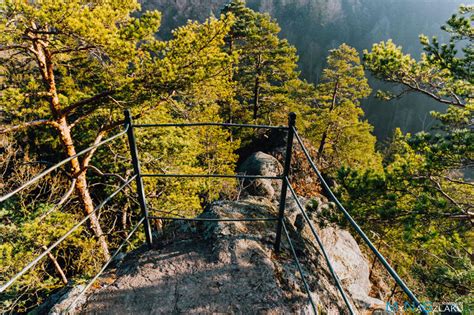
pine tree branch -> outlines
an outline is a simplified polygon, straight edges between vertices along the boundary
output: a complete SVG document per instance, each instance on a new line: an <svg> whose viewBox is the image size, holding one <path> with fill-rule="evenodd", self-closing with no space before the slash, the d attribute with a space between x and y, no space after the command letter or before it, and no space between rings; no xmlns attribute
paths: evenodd
<svg viewBox="0 0 474 315"><path fill-rule="evenodd" d="M75 52L83 51L93 49L98 47L93 45L88 45L86 46L77 46L79 47L61 49L52 51L52 55L64 53Z"/></svg>
<svg viewBox="0 0 474 315"><path fill-rule="evenodd" d="M120 175L119 174L111 173L105 173L96 167L97 166L92 165L88 165L87 168L92 170L96 173L101 176L108 177L115 177L119 179L122 183L125 183L127 180Z"/></svg>
<svg viewBox="0 0 474 315"><path fill-rule="evenodd" d="M456 95L455 100L451 100L443 98L435 93L423 88L417 83L413 84L403 80L399 83L401 83L405 85L414 91L416 91L426 95L434 99L439 102L444 104L453 105L458 107L465 108L466 104L460 100Z"/></svg>
<svg viewBox="0 0 474 315"><path fill-rule="evenodd" d="M102 92L95 95L89 98L81 100L68 106L61 111L61 114L66 116L71 113L75 109L88 104L93 103L100 100L105 97L112 95L117 91L114 90L109 90Z"/></svg>
<svg viewBox="0 0 474 315"><path fill-rule="evenodd" d="M145 115L147 113L155 109L163 103L167 102L170 100L168 98L164 98L155 105L156 106L151 106L150 108L144 109L139 113L133 116L132 117L133 120L138 119ZM101 131L107 132L108 131L124 124L126 120L120 120L112 122L110 124L106 125L101 128Z"/></svg>
<svg viewBox="0 0 474 315"><path fill-rule="evenodd" d="M102 127L96 137L93 144L91 145L94 145L100 142L107 133L109 131L115 128L124 124L125 122L124 120L120 120L111 123ZM91 159L97 148L95 148L87 153L84 157L81 168L83 170L87 168ZM166 100L162 100L162 101L157 103L156 105L149 108L132 117L132 119L137 119L139 118L148 112L154 109L160 105L162 105L160 104Z"/></svg>
<svg viewBox="0 0 474 315"><path fill-rule="evenodd" d="M471 218L471 219L474 218L474 213L472 213L462 207L461 204L460 204L450 196L443 190L440 183L436 181L431 175L429 179L436 185L436 190L438 191L447 199L454 205L463 213Z"/></svg>
<svg viewBox="0 0 474 315"><path fill-rule="evenodd" d="M456 180L451 178L447 176L444 176L443 178L451 182L459 184L466 185L474 186L474 183L470 182L468 182L460 180Z"/></svg>

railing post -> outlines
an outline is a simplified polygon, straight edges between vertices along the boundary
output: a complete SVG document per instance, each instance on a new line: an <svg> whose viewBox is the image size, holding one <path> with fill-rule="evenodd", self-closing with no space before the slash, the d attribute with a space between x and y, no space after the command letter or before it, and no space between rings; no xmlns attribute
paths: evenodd
<svg viewBox="0 0 474 315"><path fill-rule="evenodd" d="M289 114L288 125L287 146L285 156L285 161L283 175L281 193L280 198L278 220L277 226L276 237L274 247L275 252L279 253L280 249L281 241L282 228L286 203L287 189L287 183L285 179L288 177L290 171L292 151L294 130L296 119L296 114L292 112Z"/></svg>
<svg viewBox="0 0 474 315"><path fill-rule="evenodd" d="M124 111L125 119L125 127L129 126L127 132L128 137L130 150L134 172L137 175L136 180L137 190L139 202L143 217L145 218L144 223L146 240L149 247L152 245L152 236L147 207L144 190L143 183L140 171L140 164L138 156L138 150L136 145L136 141L133 129L132 119L130 111L128 109Z"/></svg>

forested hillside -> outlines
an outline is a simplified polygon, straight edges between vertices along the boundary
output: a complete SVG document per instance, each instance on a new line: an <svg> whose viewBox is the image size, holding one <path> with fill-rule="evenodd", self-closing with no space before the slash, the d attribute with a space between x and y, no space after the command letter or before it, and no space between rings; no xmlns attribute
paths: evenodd
<svg viewBox="0 0 474 315"><path fill-rule="evenodd" d="M75 157L77 152L122 130L125 109L130 109L134 121L141 123L195 122L222 122L285 125L290 111L297 113L297 126L319 168L332 183L340 198L400 274L423 300L468 302L472 295L473 268L472 264L474 184L463 175L473 168L473 20L474 6L460 6L444 24L442 39L422 36L418 48L426 53L416 59L395 41L374 39L362 54L346 43L331 44L316 83L306 80L298 68L299 51L286 39L277 18L252 10L241 0L232 0L219 11L210 9L203 21L191 21L173 29L167 38L157 36L161 25L171 25L162 14L134 1L45 0L34 2L7 0L0 4L0 194L6 194L51 165L69 156L72 161L36 184L0 204L0 280L2 284L84 217L90 215L89 225L76 231L47 257L0 296L1 313L27 312L68 282L81 283L92 276L128 234L140 217L135 184L129 186L96 215L93 208L132 176L127 138L119 138L80 157ZM195 128L143 129L136 133L142 168L145 173L233 174L241 153L265 135L214 126L200 126ZM194 178L143 178L151 215L194 217L213 200L238 199L240 184L232 179ZM441 112L431 113L439 121L432 128L416 134L405 133L397 128L383 150L377 149L373 125L366 119L362 104L373 92L382 100L420 95L418 99L436 103ZM302 195L309 198L321 190L318 184L300 181L307 176L304 168L293 170L292 179ZM369 84L368 75L397 88L380 91ZM321 21L344 20L335 6ZM327 219L345 227L341 217L333 212ZM143 243L144 233L129 243L130 249ZM394 290L391 298L405 300L402 292ZM410 28L405 31L416 38L421 31ZM165 227L156 221L156 236ZM286 18L296 20L289 10ZM414 109L424 103L411 103Z"/></svg>
<svg viewBox="0 0 474 315"><path fill-rule="evenodd" d="M345 43L355 48L360 52L371 47L372 43L390 39L404 47L405 52L417 58L422 51L419 41L419 34L425 34L429 36L438 36L442 40L447 40L447 36L439 27L456 11L458 6L467 1L459 0L360 0L356 1L344 0L300 0L296 1L270 0L266 1L248 0L247 5L256 11L267 12L277 20L282 30L280 36L286 39L298 49L299 60L298 62L302 77L313 83L319 83L329 50ZM374 127L374 133L381 142L392 136L394 128L399 127L405 132L416 132L429 129L436 122L429 114L430 110L444 111L444 107L422 95L409 94L402 98L397 98L385 104L372 95L361 102L366 117ZM197 1L141 0L143 8L160 10L165 18L159 34L167 39L172 29L185 23L189 19L204 20L211 13L218 14L227 1L223 0L213 1L209 0ZM394 87L382 83L369 75L370 84L374 89Z"/></svg>

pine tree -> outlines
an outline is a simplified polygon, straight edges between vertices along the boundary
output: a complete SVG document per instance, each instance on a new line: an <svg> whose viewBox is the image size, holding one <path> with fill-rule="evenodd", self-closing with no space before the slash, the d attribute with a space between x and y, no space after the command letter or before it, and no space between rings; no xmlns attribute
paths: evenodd
<svg viewBox="0 0 474 315"><path fill-rule="evenodd" d="M437 38L433 36L431 43L426 35L420 35L420 40L424 49L427 53L427 58L431 64L435 64L442 69L447 69L454 75L457 80L466 80L474 85L474 45L472 41L474 37L474 27L471 25L474 20L474 5L467 6L463 5L458 9L458 14L454 14L441 29L447 32L451 37L448 44L440 44ZM463 54L458 54L459 48Z"/></svg>
<svg viewBox="0 0 474 315"><path fill-rule="evenodd" d="M418 62L405 53L391 41L375 44L370 52L365 51L365 65L373 74L385 81L401 85L405 90L401 93L415 92L424 94L448 106L446 113L432 113L442 124L437 126L430 132L421 132L407 138L407 143L425 159L426 166L430 171L420 167L418 177L431 178L431 185L444 192L442 186L449 184L445 181L469 186L458 172L472 166L473 156L473 145L472 124L474 109L472 94L474 87L468 74L472 71L472 62L469 51L472 50L472 40L473 26L466 22L472 19L472 9L461 7L460 14L471 14L469 18L454 15L443 28L453 34L449 45L445 44L441 45L435 39L431 45L425 36L421 36L421 42L429 54L423 54ZM460 45L459 39L469 40L463 48L467 54L462 58L456 56L456 43ZM467 218L472 217L468 206L457 206L458 210L465 213ZM446 198L453 204L460 204L446 194Z"/></svg>
<svg viewBox="0 0 474 315"><path fill-rule="evenodd" d="M147 78L145 83L148 90L152 90L156 97L148 102L155 103L157 98L163 99L156 111L142 118L142 122L222 122L220 115L220 104L233 98L234 93L230 75L233 69L235 58L224 51L224 40L234 21L232 17L223 15L219 19L210 18L203 23L191 22L173 31L172 38L168 41L155 43L147 48L153 52L143 71L142 76ZM233 173L236 157L234 152L239 146L239 140L230 141L232 133L219 127L196 127L191 128L149 129L137 132L140 152L144 152L143 170L152 173L175 173L208 174L214 173L227 174ZM233 180L212 179L180 179L147 180L147 192L156 198L150 198L150 206L157 215L169 215L194 216L202 212L202 207L222 194L231 193L235 186Z"/></svg>
<svg viewBox="0 0 474 315"><path fill-rule="evenodd" d="M226 38L227 50L230 54L238 53L238 62L235 67L233 79L236 83L236 96L241 108L230 116L237 116L240 121L256 120L261 119L270 122L274 113L286 109L285 104L277 103L275 97L285 93L285 83L298 78L296 49L285 40L279 39L278 35L280 31L278 24L267 14L257 13L245 7L245 2L241 0L234 0L224 8L223 12L232 14L235 18L235 22Z"/></svg>
<svg viewBox="0 0 474 315"><path fill-rule="evenodd" d="M204 23L192 22L175 30L170 41L158 41L154 37L161 16L156 12L144 13L139 19L129 16L138 7L137 3L112 1L94 3L78 1L61 2L45 1L26 4L21 1L3 3L0 27L6 31L0 35L2 81L2 138L22 146L25 157L53 164L76 151L102 139L112 128L123 125L122 109L131 107L135 122L155 122L219 121L219 102L233 97L233 87L228 74L232 71L235 58L224 51L224 38L233 22L232 17L211 18ZM81 159L74 160L76 164L65 170L65 176L55 176L59 187L50 187L49 178L44 184L0 205L0 229L6 243L0 245L3 282L29 262L41 246L53 242L82 217L82 211L76 207L76 198L82 201L86 210L115 190L117 180L131 175L127 140L123 137L109 147L103 147ZM230 131L217 127L136 130L143 171L153 173L232 173L236 159L234 152L240 141L230 141ZM145 186L151 213L158 215L176 215L193 216L200 213L202 206L224 194L234 192L235 180L177 179L173 180L147 180ZM25 311L42 300L44 293L62 286L61 281L51 269L46 259L38 264L30 276L15 284L0 300L3 309ZM72 235L52 253L62 262L62 268L73 279L92 275L100 264L100 255L90 255L100 251L95 246L96 239L85 228ZM93 227L106 255L108 248L103 231L116 230L119 224L123 232L107 234L107 243L113 247L128 230L136 214L132 186L101 211L100 222L94 216ZM2 164L1 192L5 193L42 168L31 169L20 177L17 169L26 170L25 166L12 170L24 162L20 159ZM54 204L67 189L69 180L74 184L66 207L60 213ZM42 65L34 55L43 51L50 70L48 80L41 75ZM30 38L22 35L35 19L39 21ZM31 300L15 304L18 295L32 296ZM69 220L62 229L54 229L63 220ZM31 48L32 43L38 43L40 50ZM63 15L68 21L60 21ZM64 131L69 138L63 139ZM78 189L77 182L83 182Z"/></svg>
<svg viewBox="0 0 474 315"><path fill-rule="evenodd" d="M318 160L334 171L343 165L359 169L380 168L380 157L375 151L375 137L371 134L372 126L366 121L361 120L364 114L360 106L360 100L368 96L371 92L357 53L355 49L343 43L338 49L331 50L327 59L328 66L323 72L321 82L317 85L315 94L316 104L311 117L312 123L307 129L307 133L314 142L318 144Z"/></svg>
<svg viewBox="0 0 474 315"><path fill-rule="evenodd" d="M137 58L137 48L142 41L153 40L153 35L160 23L160 15L156 12L149 12L139 19L131 17L131 13L140 7L136 1L119 1L93 2L75 1L53 1L29 2L9 0L0 4L0 25L1 30L0 43L3 79L1 97L6 114L5 121L12 126L1 129L1 133L14 132L28 128L52 128L56 133L61 145L67 156L75 155L79 139L74 139L75 130L84 118L92 116L101 117L100 114L105 107L115 106L110 97L128 83L129 63ZM76 180L75 188L83 205L85 214L90 214L94 208L86 177L86 172L93 152L89 152L82 160L75 158L71 161L71 172ZM107 244L97 217L92 214L91 225L100 242L105 258L109 257ZM103 115L93 142L99 142L114 125L109 124Z"/></svg>
<svg viewBox="0 0 474 315"><path fill-rule="evenodd" d="M472 254L472 213L474 191L472 182L467 175L473 164L474 141L472 130L473 113L472 90L472 57L469 51L472 47L472 27L468 21L472 21L472 15L468 17L454 15L443 29L453 34L449 44L441 44L435 39L430 43L424 35L420 38L426 52L418 61L406 54L391 41L375 44L370 52L364 52L365 67L373 74L384 81L398 85L402 90L399 96L410 92L423 94L449 107L445 113L431 113L439 120L439 124L428 132L424 131L416 134L403 134L398 128L385 153L383 174L362 173L346 170L340 171L340 182L344 188L341 193L349 207L366 222L367 228L377 233L387 242L391 252L404 252L402 257L392 255L391 260L397 264L401 272L411 276L410 280L424 285L419 286L428 298L436 300L454 299L468 302L473 277ZM460 46L465 52L465 56L457 56L456 51ZM473 10L461 7L460 14L467 14ZM382 91L381 96L389 99L394 96ZM460 39L468 41L461 44Z"/></svg>

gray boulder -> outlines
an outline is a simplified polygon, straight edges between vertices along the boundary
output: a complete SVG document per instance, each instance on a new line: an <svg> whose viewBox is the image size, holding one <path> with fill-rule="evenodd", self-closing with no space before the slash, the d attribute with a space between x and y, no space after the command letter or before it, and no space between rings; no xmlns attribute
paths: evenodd
<svg viewBox="0 0 474 315"><path fill-rule="evenodd" d="M84 288L84 285L76 285L70 284L57 292L48 297L48 298L43 304L39 306L34 310L28 313L34 315L44 314L53 315L66 314L71 305L76 299L76 298ZM86 297L83 295L75 302L74 307L80 307L86 302ZM71 307L70 313L74 313L73 307Z"/></svg>
<svg viewBox="0 0 474 315"><path fill-rule="evenodd" d="M278 176L282 174L283 168L279 161L274 157L259 151L251 155L242 163L238 169L239 173L247 175ZM258 179L254 180L244 180L242 184L243 190L247 195L264 197L274 201L279 198L281 190L281 180L263 179Z"/></svg>
<svg viewBox="0 0 474 315"><path fill-rule="evenodd" d="M357 243L351 234L347 231L334 227L330 226L320 230L320 238L331 261L334 269L336 273L346 289L347 292L359 308L372 310L385 308L383 301L369 296L372 285L369 279L370 273L370 269L367 261L363 255Z"/></svg>

